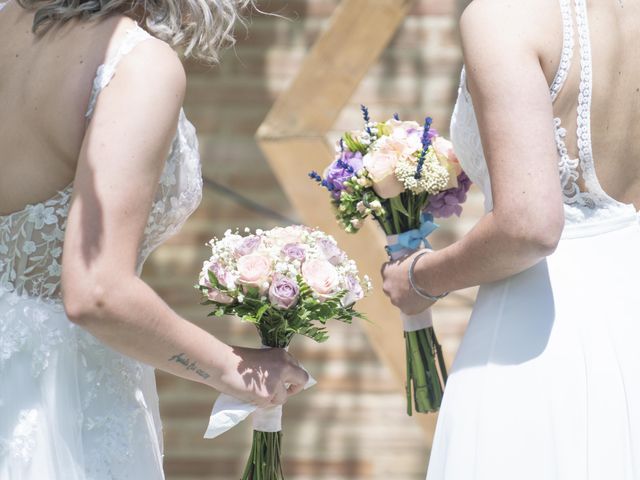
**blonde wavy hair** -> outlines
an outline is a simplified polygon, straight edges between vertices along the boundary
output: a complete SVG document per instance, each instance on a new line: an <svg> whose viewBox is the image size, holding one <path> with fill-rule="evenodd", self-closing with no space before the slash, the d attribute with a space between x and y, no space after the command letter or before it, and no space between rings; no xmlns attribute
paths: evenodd
<svg viewBox="0 0 640 480"><path fill-rule="evenodd" d="M32 28L34 33L45 31L56 24L78 17L85 19L98 19L114 13L142 15L141 21L149 32L154 36L165 41L176 49L183 49L185 57L190 57L203 62L211 64L218 62L220 49L235 44L234 33L236 22L244 23L239 11L253 4L253 0L16 0L23 8L36 11Z"/></svg>

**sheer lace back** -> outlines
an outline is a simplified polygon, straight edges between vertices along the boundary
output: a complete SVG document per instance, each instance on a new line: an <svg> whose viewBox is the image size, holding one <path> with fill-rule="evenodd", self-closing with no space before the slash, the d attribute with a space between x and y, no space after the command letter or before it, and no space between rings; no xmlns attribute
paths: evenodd
<svg viewBox="0 0 640 480"><path fill-rule="evenodd" d="M636 214L633 205L620 203L605 193L596 177L591 138L592 64L590 36L586 0L574 0L573 9L571 0L559 0L562 17L563 31L563 43L559 68L550 88L551 100L555 101L565 84L574 59L576 28L579 48L578 56L580 71L580 82L577 106L577 132L578 157L574 158L570 155L566 145L567 132L558 116L554 120L555 136L559 156L558 167L563 194L566 223L570 225L600 220L620 215ZM471 179L482 189L485 196L485 209L489 212L493 207L490 180L472 101L466 85L466 73L463 67L458 97L451 122L451 135L454 146L462 164ZM586 188L580 189L582 183Z"/></svg>
<svg viewBox="0 0 640 480"><path fill-rule="evenodd" d="M43 202L27 206L22 210L0 217L0 296L3 292L13 292L23 296L60 301L61 260L66 222L73 188L71 184L51 198ZM149 253L180 228L201 201L202 183L196 131L181 110L177 129L154 200L142 243L139 250L138 265L139 272ZM152 36L136 25L126 33L116 53L98 68L86 115L88 122L91 118L100 92L107 86L116 73L117 66L121 59L138 45Z"/></svg>

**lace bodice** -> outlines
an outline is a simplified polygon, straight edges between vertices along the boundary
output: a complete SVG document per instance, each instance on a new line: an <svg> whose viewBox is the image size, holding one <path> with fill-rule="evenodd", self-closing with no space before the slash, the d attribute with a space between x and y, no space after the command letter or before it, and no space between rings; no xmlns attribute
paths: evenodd
<svg viewBox="0 0 640 480"><path fill-rule="evenodd" d="M633 205L620 203L606 194L597 179L593 160L590 117L592 94L592 61L586 0L574 0L573 8L570 0L560 0L563 25L563 42L561 58L558 71L550 87L550 94L552 101L556 99L565 84L574 56L575 44L574 9L579 49L580 83L578 95L577 122L577 132L578 158L571 158L565 143L567 132L563 127L560 117L554 119L555 136L559 156L558 163L559 176L563 192L565 219L567 225L596 221L622 214L636 213ZM458 98L452 116L450 130L453 144L462 166L472 181L480 187L485 197L485 211L490 211L493 207L490 178L482 147L481 139L472 100L467 87L465 68L461 74ZM581 190L579 186L580 177L584 181L585 189Z"/></svg>
<svg viewBox="0 0 640 480"><path fill-rule="evenodd" d="M61 260L65 228L73 187L72 183L47 201L28 206L21 210L0 218L0 291L14 292L20 295L60 301ZM181 109L177 130L157 190L138 255L138 272L150 252L178 230L201 201L202 183L197 139L195 130ZM90 120L99 94L109 83L115 74L117 66L121 59L141 42L152 37L137 25L127 32L116 54L97 69L86 116Z"/></svg>

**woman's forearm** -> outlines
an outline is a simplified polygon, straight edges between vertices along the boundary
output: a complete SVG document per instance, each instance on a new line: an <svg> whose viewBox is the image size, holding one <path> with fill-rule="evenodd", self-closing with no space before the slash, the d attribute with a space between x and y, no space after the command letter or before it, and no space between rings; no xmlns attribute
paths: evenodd
<svg viewBox="0 0 640 480"><path fill-rule="evenodd" d="M487 283L498 281L528 269L553 252L559 239L561 227L547 225L543 226L507 223L509 220L502 222L494 212L488 212L470 232L457 242L443 249L421 257L415 267L415 277L418 285L428 292L434 295Z"/></svg>
<svg viewBox="0 0 640 480"><path fill-rule="evenodd" d="M69 291L64 296L65 308L70 319L112 348L133 358L175 375L205 384L241 400L264 407L283 404L290 395L300 392L308 380L308 375L284 349L263 349L231 347L223 343L207 332L179 316L145 283L131 273L127 276L103 273L90 280L81 283L78 278L66 284ZM117 277L117 281L105 280ZM92 289L81 285L93 285Z"/></svg>
<svg viewBox="0 0 640 480"><path fill-rule="evenodd" d="M233 355L232 348L218 340L207 332L176 314L148 285L137 277L131 276L128 280L79 295L75 300L65 302L70 319L84 328L105 344L120 352L160 369L184 378L206 384L217 389L223 388L222 376Z"/></svg>

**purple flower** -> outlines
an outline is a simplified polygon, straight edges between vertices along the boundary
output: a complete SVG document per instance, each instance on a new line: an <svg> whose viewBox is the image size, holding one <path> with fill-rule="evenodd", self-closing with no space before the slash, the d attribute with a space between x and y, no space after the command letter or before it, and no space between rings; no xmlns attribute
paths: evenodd
<svg viewBox="0 0 640 480"><path fill-rule="evenodd" d="M296 282L288 277L280 276L273 281L269 289L269 299L272 305L281 309L290 309L295 305L299 297L300 289Z"/></svg>
<svg viewBox="0 0 640 480"><path fill-rule="evenodd" d="M342 191L345 190L344 183L353 177L357 172L363 168L362 154L358 152L345 151L341 153L340 157L331 164L325 173L325 177L322 184L330 191L334 199L339 200Z"/></svg>
<svg viewBox="0 0 640 480"><path fill-rule="evenodd" d="M429 196L428 204L424 211L431 214L437 218L446 218L453 215L460 216L462 209L461 204L465 202L467 197L467 193L472 183L464 171L457 176L458 183L458 187L446 190L436 195Z"/></svg>
<svg viewBox="0 0 640 480"><path fill-rule="evenodd" d="M358 152L344 151L341 158L342 162L348 164L354 171L354 173L358 173L363 167L362 153Z"/></svg>
<svg viewBox="0 0 640 480"><path fill-rule="evenodd" d="M318 239L317 243L326 260L330 262L332 265L336 265L340 264L343 260L345 255L343 251L334 243L327 239Z"/></svg>
<svg viewBox="0 0 640 480"><path fill-rule="evenodd" d="M251 235L244 238L236 248L235 251L236 255L240 257L253 253L261 244L261 238L255 235Z"/></svg>
<svg viewBox="0 0 640 480"><path fill-rule="evenodd" d="M305 257L305 251L303 247L299 244L293 243L289 243L282 248L282 252L290 259L295 260L304 261Z"/></svg>

